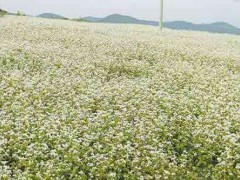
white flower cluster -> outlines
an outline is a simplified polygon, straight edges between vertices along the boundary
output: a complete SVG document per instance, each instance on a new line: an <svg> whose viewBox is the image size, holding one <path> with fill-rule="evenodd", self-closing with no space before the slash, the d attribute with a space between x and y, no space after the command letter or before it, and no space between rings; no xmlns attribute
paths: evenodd
<svg viewBox="0 0 240 180"><path fill-rule="evenodd" d="M83 23L61 20L48 20L39 18L6 16L0 19L0 179L240 179L240 41L240 36L166 30L162 34L154 27L135 25L116 25Z"/></svg>

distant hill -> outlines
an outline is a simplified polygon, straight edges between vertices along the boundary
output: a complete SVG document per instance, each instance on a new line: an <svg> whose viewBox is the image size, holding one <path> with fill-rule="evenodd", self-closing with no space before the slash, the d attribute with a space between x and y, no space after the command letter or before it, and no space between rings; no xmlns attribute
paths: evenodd
<svg viewBox="0 0 240 180"><path fill-rule="evenodd" d="M199 31L203 31L217 33L224 33L240 35L240 29L231 25L227 23L222 22L218 22L209 24L196 24L183 21L174 21L172 22L168 22L164 23L165 27L172 29L187 30Z"/></svg>
<svg viewBox="0 0 240 180"><path fill-rule="evenodd" d="M174 21L170 22L165 22L164 25L167 28L181 30L203 31L215 33L226 33L231 34L240 35L240 29L229 24L224 22L219 22L208 24L196 24L188 22L182 21ZM129 16L117 14L113 14L104 18L91 17L87 17L83 18L90 22L107 23L114 23L133 24L137 24L148 25L157 26L160 24L156 21L139 20L130 16Z"/></svg>
<svg viewBox="0 0 240 180"><path fill-rule="evenodd" d="M100 22L115 23L123 23L127 24L125 23L134 24L141 24L141 20L139 20L135 18L129 16L114 14L109 16L108 16L104 18L101 20L100 21Z"/></svg>
<svg viewBox="0 0 240 180"><path fill-rule="evenodd" d="M102 18L94 17L89 16L87 17L81 18L89 22L97 22L102 20Z"/></svg>
<svg viewBox="0 0 240 180"><path fill-rule="evenodd" d="M158 22L152 21L140 20L129 16L116 14L112 14L114 15L110 15L104 18L90 17L86 17L82 18L85 19L89 21L89 22L93 22L110 23L115 23L132 24L137 24L150 25L154 25L154 26L158 25Z"/></svg>
<svg viewBox="0 0 240 180"><path fill-rule="evenodd" d="M44 13L37 16L38 17L44 18L57 19L68 19L64 17L56 14L50 13Z"/></svg>

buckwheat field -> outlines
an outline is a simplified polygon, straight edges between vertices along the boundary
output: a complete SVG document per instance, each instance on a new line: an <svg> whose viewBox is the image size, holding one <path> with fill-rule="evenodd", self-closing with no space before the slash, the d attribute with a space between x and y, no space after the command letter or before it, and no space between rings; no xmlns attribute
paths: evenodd
<svg viewBox="0 0 240 180"><path fill-rule="evenodd" d="M175 31L166 29L161 33L157 27L134 25L122 25L83 23L61 20L48 20L39 18L7 16L0 19L0 179L65 179L240 179L240 36L226 35L184 31Z"/></svg>

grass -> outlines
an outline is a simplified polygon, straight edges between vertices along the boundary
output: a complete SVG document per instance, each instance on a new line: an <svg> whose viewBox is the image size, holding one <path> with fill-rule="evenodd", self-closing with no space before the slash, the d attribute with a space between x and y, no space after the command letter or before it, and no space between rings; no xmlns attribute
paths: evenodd
<svg viewBox="0 0 240 180"><path fill-rule="evenodd" d="M239 96L240 90L239 52L240 36L210 34L206 33L165 30L161 32L156 28L147 26L82 23L71 21L52 20L18 16L8 16L0 21L0 156L0 179L240 179L240 173L240 110Z"/></svg>

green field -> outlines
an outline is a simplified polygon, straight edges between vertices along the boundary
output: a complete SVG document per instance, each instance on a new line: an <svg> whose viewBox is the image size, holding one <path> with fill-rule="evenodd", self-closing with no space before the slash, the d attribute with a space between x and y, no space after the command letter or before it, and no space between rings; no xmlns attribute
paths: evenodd
<svg viewBox="0 0 240 180"><path fill-rule="evenodd" d="M214 34L197 32L165 30L161 32L155 27L136 25L129 25L99 24L25 17L7 16L0 18L0 179L145 179L240 179L240 36Z"/></svg>

